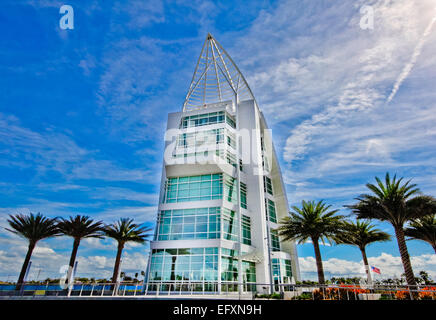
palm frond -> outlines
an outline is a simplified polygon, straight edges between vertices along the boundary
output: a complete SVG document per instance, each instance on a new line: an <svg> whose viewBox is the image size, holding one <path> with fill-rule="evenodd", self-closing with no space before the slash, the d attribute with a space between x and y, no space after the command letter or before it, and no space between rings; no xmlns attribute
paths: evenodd
<svg viewBox="0 0 436 320"><path fill-rule="evenodd" d="M343 216L341 215L335 215L339 210L328 210L332 207L326 204L322 201L317 202L313 201L304 201L303 199L301 207L293 206L289 216L281 220L279 228L278 227L279 234L285 240L295 240L301 243L306 241L309 239L317 239L322 241L326 240L329 241L334 234L340 229Z"/></svg>
<svg viewBox="0 0 436 320"><path fill-rule="evenodd" d="M97 238L101 239L104 238L104 225L102 221L95 221L88 216L77 215L73 217L71 216L67 219L61 218L57 225L61 233L65 235L70 236L76 239L89 238Z"/></svg>
<svg viewBox="0 0 436 320"><path fill-rule="evenodd" d="M339 244L347 244L356 246L363 250L367 245L376 242L380 242L389 241L391 237L389 234L375 228L375 226L370 223L367 219L366 221L358 221L354 222L350 221L344 221L343 232L336 235L333 240Z"/></svg>
<svg viewBox="0 0 436 320"><path fill-rule="evenodd" d="M133 223L133 219L125 218L121 218L116 222L110 225L105 226L104 232L107 236L112 238L116 240L120 243L134 242L139 243L145 243L151 235L149 232L153 229Z"/></svg>
<svg viewBox="0 0 436 320"><path fill-rule="evenodd" d="M56 224L58 218L48 218L44 216L40 213L34 214L30 212L28 215L21 214L13 215L9 215L8 221L10 228L5 228L6 230L23 237L29 240L29 242L35 243L40 240L60 235L60 232Z"/></svg>
<svg viewBox="0 0 436 320"><path fill-rule="evenodd" d="M411 179L403 183L403 178L398 179L395 174L391 180L389 173L385 174L384 184L381 179L377 177L375 178L377 185L369 183L365 184L372 194L363 194L356 198L357 203L344 206L349 209L356 215L357 219L376 219L390 222L396 228L402 228L405 223L410 220L416 218L421 217L435 211L434 210L435 205L434 198L420 195L420 191L416 184L411 183Z"/></svg>
<svg viewBox="0 0 436 320"><path fill-rule="evenodd" d="M434 213L429 215L421 217L422 218L412 220L409 224L408 228L404 230L406 236L410 237L410 239L421 240L427 242L435 248L436 248L436 214Z"/></svg>

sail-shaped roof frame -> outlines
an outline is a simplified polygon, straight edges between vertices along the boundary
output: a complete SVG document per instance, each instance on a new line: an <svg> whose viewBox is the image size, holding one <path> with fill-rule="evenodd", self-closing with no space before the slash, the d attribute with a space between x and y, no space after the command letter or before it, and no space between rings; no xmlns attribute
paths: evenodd
<svg viewBox="0 0 436 320"><path fill-rule="evenodd" d="M183 112L196 110L205 108L209 104L223 102L231 100L235 102L234 105L243 100L255 100L254 96L245 78L228 53L212 35L208 33L197 62L190 86L183 105Z"/></svg>

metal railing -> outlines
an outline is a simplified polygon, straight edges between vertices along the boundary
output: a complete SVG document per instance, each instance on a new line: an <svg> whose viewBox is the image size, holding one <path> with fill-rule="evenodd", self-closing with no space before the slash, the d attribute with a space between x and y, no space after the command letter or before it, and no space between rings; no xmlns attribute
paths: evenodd
<svg viewBox="0 0 436 320"><path fill-rule="evenodd" d="M413 286L401 285L397 286L385 285L363 286L356 284L303 285L283 284L272 284L254 283L191 281L187 282L175 281L161 281L146 283L78 283L68 286L62 286L58 284L50 284L40 285L24 284L20 286L12 285L0 285L0 297L47 297L54 298L59 297L70 298L103 298L108 297L121 298L125 297L150 298L180 297L205 298L217 298L228 297L234 299L274 299L297 300L436 300L436 285L421 285Z"/></svg>

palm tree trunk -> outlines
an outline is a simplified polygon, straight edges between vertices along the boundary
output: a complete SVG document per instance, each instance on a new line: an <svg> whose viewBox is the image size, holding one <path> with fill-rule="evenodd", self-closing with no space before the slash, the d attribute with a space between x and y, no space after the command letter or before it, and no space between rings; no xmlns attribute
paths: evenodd
<svg viewBox="0 0 436 320"><path fill-rule="evenodd" d="M115 284L117 282L121 258L123 247L124 247L124 243L120 242L119 241L118 246L117 254L114 267L114 270L112 278L112 282Z"/></svg>
<svg viewBox="0 0 436 320"><path fill-rule="evenodd" d="M27 270L33 250L34 250L36 243L30 242L29 241L28 250L25 259L23 263L22 267L17 283L16 290L20 290L22 286L24 280L25 274Z"/></svg>
<svg viewBox="0 0 436 320"><path fill-rule="evenodd" d="M314 247L316 262L317 269L318 275L318 280L319 284L324 284L325 282L324 273L323 268L321 255L318 241L319 241L318 237L317 239L312 239L312 240Z"/></svg>
<svg viewBox="0 0 436 320"><path fill-rule="evenodd" d="M436 244L432 244L433 249L434 249L436 255Z"/></svg>
<svg viewBox="0 0 436 320"><path fill-rule="evenodd" d="M79 245L80 245L80 239L74 239L72 252L70 257L68 275L66 281L67 285L69 282L73 271L77 253Z"/></svg>
<svg viewBox="0 0 436 320"><path fill-rule="evenodd" d="M363 248L360 248L360 250L362 254L364 264L365 268L365 271L367 276L368 284L372 285L372 280L370 272L370 269L366 253L364 246Z"/></svg>
<svg viewBox="0 0 436 320"><path fill-rule="evenodd" d="M396 236L401 257L406 277L407 283L410 286L415 286L416 284L415 279L412 268L405 240L404 231L402 227L394 227Z"/></svg>

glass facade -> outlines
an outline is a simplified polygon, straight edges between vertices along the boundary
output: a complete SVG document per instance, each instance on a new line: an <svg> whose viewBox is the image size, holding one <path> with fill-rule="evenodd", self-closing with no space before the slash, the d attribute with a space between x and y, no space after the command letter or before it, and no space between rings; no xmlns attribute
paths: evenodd
<svg viewBox="0 0 436 320"><path fill-rule="evenodd" d="M236 250L227 249L222 247L221 252L222 253L221 260L221 280L226 281L237 281L238 279L238 261L237 257L238 253Z"/></svg>
<svg viewBox="0 0 436 320"><path fill-rule="evenodd" d="M182 118L181 124L181 128L197 127L207 125L227 122L225 123L229 124L232 128L236 128L235 122L234 118L225 112L221 110L220 112L216 112L197 115L188 116Z"/></svg>
<svg viewBox="0 0 436 320"><path fill-rule="evenodd" d="M235 155L227 150L221 149L218 149L214 150L209 150L197 152L193 152L177 153L173 154L173 158L180 158L195 157L198 162L207 160L207 158L210 154L214 154L233 166L236 167L236 159Z"/></svg>
<svg viewBox="0 0 436 320"><path fill-rule="evenodd" d="M275 207L275 203L269 199L265 199L265 204L267 216L267 220L271 221L272 222L277 223L277 220Z"/></svg>
<svg viewBox="0 0 436 320"><path fill-rule="evenodd" d="M241 207L247 209L247 189L246 184L241 182L240 185L241 190L240 195L240 197Z"/></svg>
<svg viewBox="0 0 436 320"><path fill-rule="evenodd" d="M226 151L226 159L227 163L231 164L232 166L236 167L236 156L232 153L228 151ZM219 156L222 158L223 158L222 153L223 155L223 151Z"/></svg>
<svg viewBox="0 0 436 320"><path fill-rule="evenodd" d="M149 281L204 281L216 281L218 278L218 248L185 248L181 249L153 249L152 252L150 264Z"/></svg>
<svg viewBox="0 0 436 320"><path fill-rule="evenodd" d="M250 217L243 215L242 216L242 243L247 245L251 245L251 221Z"/></svg>
<svg viewBox="0 0 436 320"><path fill-rule="evenodd" d="M238 251L229 249L222 248L221 253L222 251L221 260L221 281L238 281L238 257L237 259ZM242 268L242 280L245 282L256 282L256 278L255 263L253 262L241 260Z"/></svg>
<svg viewBox="0 0 436 320"><path fill-rule="evenodd" d="M224 199L228 201L233 203L237 203L237 183L236 179L225 174L224 175Z"/></svg>
<svg viewBox="0 0 436 320"><path fill-rule="evenodd" d="M164 201L166 203L170 203L190 201L221 199L224 197L227 201L235 203L237 202L236 191L236 179L225 174L220 173L218 174L212 174L195 176L181 177L168 178L165 187L166 189Z"/></svg>
<svg viewBox="0 0 436 320"><path fill-rule="evenodd" d="M219 263L219 249L215 247L211 248L195 248L153 249L151 256L148 283L148 291L154 291L159 286L160 290L169 290L169 283L174 283L173 289L188 290L193 287L187 285L192 282L195 284L195 291L217 291L216 283L218 280L218 264L221 263L221 280L223 281L222 290L229 291L237 291L237 284L226 284L226 282L233 282L239 280L238 271L238 251L224 248L221 249L221 258ZM245 291L255 291L255 286L246 285L256 282L256 271L254 262L241 260L241 273Z"/></svg>
<svg viewBox="0 0 436 320"><path fill-rule="evenodd" d="M209 200L222 198L223 187L222 174L211 174L207 175L186 177L176 177L167 179L166 190L166 195L165 202L168 203L190 201Z"/></svg>
<svg viewBox="0 0 436 320"><path fill-rule="evenodd" d="M215 239L220 237L220 216L221 208L217 207L213 207L209 208L182 209L174 210L165 210L161 211L158 217L158 224L156 238L155 240L177 240L200 239Z"/></svg>
<svg viewBox="0 0 436 320"><path fill-rule="evenodd" d="M273 276L274 280L280 283L290 283L290 282L292 275L291 261L287 259L283 259L273 258L272 260Z"/></svg>
<svg viewBox="0 0 436 320"><path fill-rule="evenodd" d="M171 210L163 210L159 213L157 231L155 236L155 240L163 241L168 240L182 240L205 239L217 239L219 238L232 241L238 241L239 229L239 221L235 212L226 208L216 207L208 208L181 209ZM243 243L250 245L251 241L250 218L244 215L242 217L242 229L243 233L242 238Z"/></svg>
<svg viewBox="0 0 436 320"><path fill-rule="evenodd" d="M239 230L239 221L235 212L225 208L222 208L222 239L234 241L238 241Z"/></svg>
<svg viewBox="0 0 436 320"><path fill-rule="evenodd" d="M195 148L207 147L214 146L226 143L228 147L229 146L235 149L236 145L235 140L235 134L224 128L220 128L216 129L206 130L201 131L178 134L177 141L175 152L179 152L180 149Z"/></svg>
<svg viewBox="0 0 436 320"><path fill-rule="evenodd" d="M270 169L268 158L266 155L266 150L264 144L264 139L262 135L261 138L261 142L262 160L262 166L264 170L268 172Z"/></svg>
<svg viewBox="0 0 436 320"><path fill-rule="evenodd" d="M208 150L205 151L197 152L174 153L173 156L175 158L180 158L193 157L197 157L201 159L202 160L208 156L210 151ZM217 156L221 156L221 150L216 150L215 153ZM210 154L213 154L213 150L212 153Z"/></svg>
<svg viewBox="0 0 436 320"><path fill-rule="evenodd" d="M233 133L228 130L226 130L225 133L226 133L226 137L227 145L231 147L235 150L236 149L236 145L235 136Z"/></svg>
<svg viewBox="0 0 436 320"><path fill-rule="evenodd" d="M280 251L280 243L279 239L278 232L277 230L270 229L271 246L271 250L274 251Z"/></svg>
<svg viewBox="0 0 436 320"><path fill-rule="evenodd" d="M194 148L203 146L207 146L219 144L224 143L224 128L218 128L220 129L215 129L195 132L185 133L178 135L177 140L177 146L176 151L181 148Z"/></svg>
<svg viewBox="0 0 436 320"><path fill-rule="evenodd" d="M270 193L268 194L273 195L272 183L270 178L266 176L264 176L264 192L266 193Z"/></svg>

